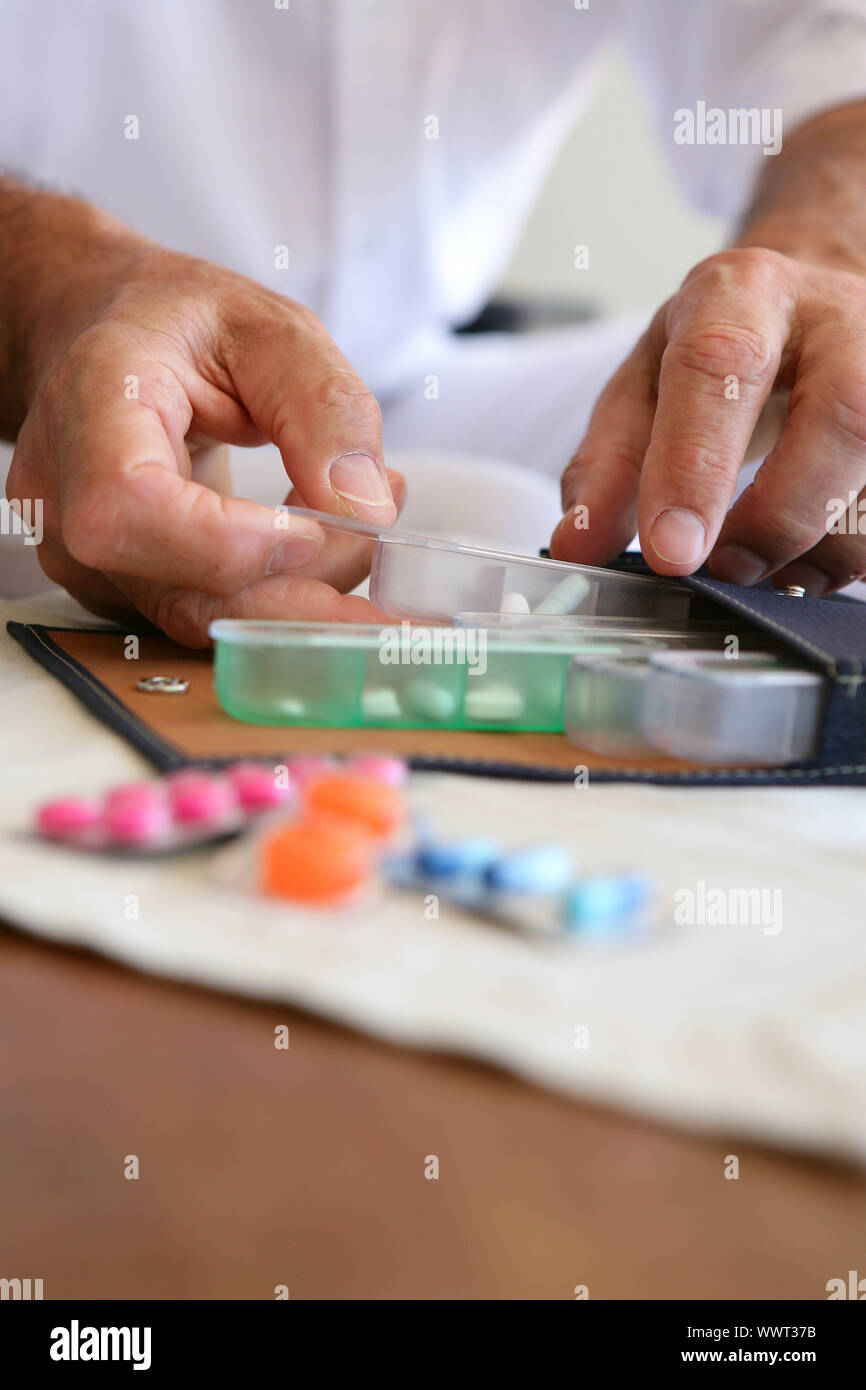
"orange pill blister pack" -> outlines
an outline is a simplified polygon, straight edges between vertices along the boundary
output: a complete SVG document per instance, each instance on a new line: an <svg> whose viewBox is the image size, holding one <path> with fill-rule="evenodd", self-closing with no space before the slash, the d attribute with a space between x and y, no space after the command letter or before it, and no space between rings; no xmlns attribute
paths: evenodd
<svg viewBox="0 0 866 1390"><path fill-rule="evenodd" d="M302 779L290 810L262 822L253 834L216 857L214 872L222 883L309 908L331 908L354 904L375 886L380 858L385 851L394 847L409 826L408 802L404 785L405 767L396 759L369 759L370 767L321 767Z"/></svg>

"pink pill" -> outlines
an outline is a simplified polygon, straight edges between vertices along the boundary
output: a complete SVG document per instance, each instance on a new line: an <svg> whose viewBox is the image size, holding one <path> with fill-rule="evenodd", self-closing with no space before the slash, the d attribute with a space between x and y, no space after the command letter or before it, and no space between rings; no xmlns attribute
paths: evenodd
<svg viewBox="0 0 866 1390"><path fill-rule="evenodd" d="M175 820L188 824L216 824L224 821L237 809L237 797L230 781L221 775L193 770L176 774L167 779L172 810Z"/></svg>
<svg viewBox="0 0 866 1390"><path fill-rule="evenodd" d="M332 759L316 755L302 755L288 759L288 767L290 779L296 787L301 788L308 785L311 781L334 770L334 763Z"/></svg>
<svg viewBox="0 0 866 1390"><path fill-rule="evenodd" d="M290 800L295 793L291 779L284 770L278 772L274 767L252 762L239 762L228 768L228 775L240 804L245 810L257 811L284 804Z"/></svg>
<svg viewBox="0 0 866 1390"><path fill-rule="evenodd" d="M102 811L98 804L91 800L81 797L70 797L46 803L39 808L36 818L36 823L40 832L53 838L73 838L99 825L102 819Z"/></svg>
<svg viewBox="0 0 866 1390"><path fill-rule="evenodd" d="M163 797L135 798L128 801L117 800L105 809L104 826L110 840L119 845L146 845L162 841L170 832L171 820L168 806Z"/></svg>
<svg viewBox="0 0 866 1390"><path fill-rule="evenodd" d="M408 777L408 769L404 760L393 756L372 754L353 757L348 766L348 770L355 775L367 777L393 787L405 785Z"/></svg>
<svg viewBox="0 0 866 1390"><path fill-rule="evenodd" d="M123 806L142 806L147 807L158 804L162 805L165 801L165 792L163 784L159 782L151 781L137 783L123 784L110 790L106 795L104 801L105 809Z"/></svg>

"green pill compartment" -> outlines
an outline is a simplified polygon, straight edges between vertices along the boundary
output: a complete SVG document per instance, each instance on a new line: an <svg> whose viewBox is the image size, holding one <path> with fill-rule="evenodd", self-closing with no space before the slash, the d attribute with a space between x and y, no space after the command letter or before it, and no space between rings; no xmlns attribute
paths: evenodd
<svg viewBox="0 0 866 1390"><path fill-rule="evenodd" d="M611 635L600 624L584 630L557 631L443 627L399 621L391 625L221 620L212 623L210 633L215 643L215 688L220 704L232 717L255 724L317 727L428 728L562 732L568 667L574 655L647 651L660 645L658 638L620 630Z"/></svg>

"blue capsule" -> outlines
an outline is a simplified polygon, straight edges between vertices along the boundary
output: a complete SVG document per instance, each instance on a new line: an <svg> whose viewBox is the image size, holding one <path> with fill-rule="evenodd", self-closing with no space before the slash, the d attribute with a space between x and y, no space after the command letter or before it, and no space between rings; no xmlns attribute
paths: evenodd
<svg viewBox="0 0 866 1390"><path fill-rule="evenodd" d="M500 853L500 847L493 839L480 837L446 843L428 842L421 845L414 856L417 870L431 878L450 878L469 875L480 875Z"/></svg>
<svg viewBox="0 0 866 1390"><path fill-rule="evenodd" d="M485 885L494 891L501 892L545 894L562 893L573 880L574 868L570 852L562 846L548 845L515 852L498 859L486 868L484 876Z"/></svg>
<svg viewBox="0 0 866 1390"><path fill-rule="evenodd" d="M564 922L568 929L586 935L604 936L615 933L628 923L650 900L652 889L650 881L641 874L623 874L614 876L591 878L575 883L565 895L563 901Z"/></svg>

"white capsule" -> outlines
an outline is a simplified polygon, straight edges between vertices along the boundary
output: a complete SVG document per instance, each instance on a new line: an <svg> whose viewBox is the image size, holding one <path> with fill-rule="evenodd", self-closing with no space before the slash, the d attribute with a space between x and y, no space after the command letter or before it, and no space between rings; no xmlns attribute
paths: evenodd
<svg viewBox="0 0 866 1390"><path fill-rule="evenodd" d="M472 688L470 680L467 686L465 701L466 718L477 723L511 723L519 719L524 709L524 699L519 691L508 685L492 685L482 682L477 690Z"/></svg>
<svg viewBox="0 0 866 1390"><path fill-rule="evenodd" d="M362 697L362 716L365 722L387 723L396 721L400 719L402 711L395 691L390 688L385 687L364 690Z"/></svg>
<svg viewBox="0 0 866 1390"><path fill-rule="evenodd" d="M591 583L581 574L570 574L556 585L536 607L534 611L537 614L568 614L576 611L589 595L591 591Z"/></svg>
<svg viewBox="0 0 866 1390"><path fill-rule="evenodd" d="M307 714L307 706L305 702L295 697L286 696L279 701L278 707L281 715L287 720L302 720Z"/></svg>
<svg viewBox="0 0 866 1390"><path fill-rule="evenodd" d="M426 721L443 723L454 717L457 706L456 696L446 687L433 682L419 679L409 683L404 692L404 701L406 709L416 716Z"/></svg>
<svg viewBox="0 0 866 1390"><path fill-rule="evenodd" d="M526 597L522 593L516 592L504 593L500 607L500 612L504 614L529 614L531 610L530 605Z"/></svg>

